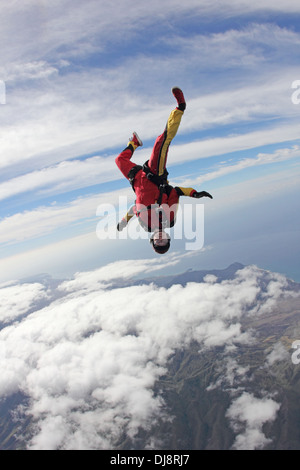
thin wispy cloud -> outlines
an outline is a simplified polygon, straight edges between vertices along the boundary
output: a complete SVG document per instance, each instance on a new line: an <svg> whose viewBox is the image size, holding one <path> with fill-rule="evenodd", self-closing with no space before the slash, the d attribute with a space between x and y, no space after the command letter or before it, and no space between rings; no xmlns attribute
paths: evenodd
<svg viewBox="0 0 300 470"><path fill-rule="evenodd" d="M32 249L37 241L48 243L62 238L91 232L91 225L99 204L116 202L114 195L128 194L113 159L125 147L133 129L139 131L145 146L134 154L134 161L139 164L148 159L155 138L163 129L169 112L175 104L169 89L175 84L183 87L187 100L187 109L179 131L170 149L168 162L171 180L188 182L213 190L221 180L225 187L235 183L232 189L237 201L244 201L243 191L233 176L248 173L248 179L261 184L256 193L261 193L264 182L270 195L272 184L263 168L270 167L270 173L283 170L278 164L286 162L285 175L290 171L291 181L296 180L293 164L299 157L298 107L291 100L292 84L297 78L299 59L296 45L300 43L300 35L295 17L299 14L299 6L292 1L285 3L231 1L221 2L188 1L184 3L173 0L162 6L157 2L136 4L127 0L116 11L112 4L90 0L83 7L80 1L55 2L47 5L31 0L17 10L14 4L2 5L0 39L6 44L0 68L0 79L6 82L6 104L1 107L1 157L0 162L1 238L4 248L9 244L10 252L2 250L3 256L13 254L12 245L16 246L16 253ZM282 21L277 21L278 15L282 15ZM147 31L155 31L149 37Z"/></svg>

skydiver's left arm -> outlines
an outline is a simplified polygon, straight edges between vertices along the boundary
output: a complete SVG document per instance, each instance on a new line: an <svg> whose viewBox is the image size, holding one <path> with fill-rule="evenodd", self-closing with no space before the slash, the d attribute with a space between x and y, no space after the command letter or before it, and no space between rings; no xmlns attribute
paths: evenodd
<svg viewBox="0 0 300 470"><path fill-rule="evenodd" d="M176 187L175 190L176 190L178 195L181 196L187 196L197 198L208 197L212 199L213 198L208 192L204 191L199 192L192 188L190 188Z"/></svg>
<svg viewBox="0 0 300 470"><path fill-rule="evenodd" d="M118 231L122 231L129 222L130 220L134 215L134 209L135 205L132 205L127 213L121 220L117 225L117 229Z"/></svg>

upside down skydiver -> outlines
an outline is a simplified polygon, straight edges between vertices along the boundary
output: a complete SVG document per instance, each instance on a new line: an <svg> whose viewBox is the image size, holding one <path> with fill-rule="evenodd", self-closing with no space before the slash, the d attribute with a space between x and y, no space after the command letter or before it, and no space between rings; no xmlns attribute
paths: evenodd
<svg viewBox="0 0 300 470"><path fill-rule="evenodd" d="M186 103L182 90L177 87L173 87L172 92L177 102L177 106L170 114L164 132L157 137L150 158L143 166L137 165L131 161L132 156L135 150L144 144L135 131L127 146L118 156L115 161L122 174L129 180L135 193L136 197L135 205L132 206L127 213L117 225L119 231L123 230L133 216L137 216L142 227L149 232L153 232L150 241L155 252L162 254L167 252L170 246L170 236L165 232L164 228L171 227L175 224L176 210L180 196L186 196L197 198L208 197L212 199L212 197L208 192L204 191L199 192L192 188L174 187L170 185L167 178L168 174L166 167L169 146L176 134L186 107Z"/></svg>

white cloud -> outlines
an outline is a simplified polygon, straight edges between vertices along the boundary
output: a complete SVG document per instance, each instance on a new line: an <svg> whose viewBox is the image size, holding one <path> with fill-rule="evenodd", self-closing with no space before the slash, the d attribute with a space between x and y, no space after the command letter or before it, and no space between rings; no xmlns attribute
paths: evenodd
<svg viewBox="0 0 300 470"><path fill-rule="evenodd" d="M117 279L122 279L135 277L139 274L144 273L144 274L164 268L166 265L171 266L178 263L180 259L177 255L169 256L167 261L163 259L156 259L151 260L147 259L134 260L134 264L127 260L118 261L110 263L94 271L76 273L73 279L62 283L59 287L60 290L68 292L93 291L99 287L105 288L105 287L110 286L110 281Z"/></svg>
<svg viewBox="0 0 300 470"><path fill-rule="evenodd" d="M216 64L220 61L224 61L225 67L235 65L237 65L237 59L242 60L241 66L252 64L259 62L263 59L264 46L268 46L268 60L273 59L273 55L282 52L282 49L300 43L300 36L297 32L273 23L266 23L254 22L240 28L232 28L225 31L211 33L207 35L199 34L186 37L177 37L170 39L170 43L175 42L176 47L180 47L188 54L192 53L201 54L200 60L205 60L206 65L212 62ZM246 56L250 56L251 60Z"/></svg>
<svg viewBox="0 0 300 470"><path fill-rule="evenodd" d="M0 231L1 229L0 241L2 244L26 240L44 235L53 232L58 228L67 226L91 219L94 220L95 232L97 223L96 214L98 206L109 204L116 207L116 213L121 204L119 197L123 195L127 201L126 196L133 191L129 188L126 190L80 197L64 204L53 204L50 206L40 206L35 209L17 213L9 217L6 217L0 220Z"/></svg>
<svg viewBox="0 0 300 470"><path fill-rule="evenodd" d="M198 341L200 349L221 346L229 347L254 340L249 333L241 332L240 323L243 314L257 302L264 303L267 299L258 300L260 291L258 281L261 271L253 266L239 271L235 279L218 283L190 283L185 286L175 285L168 289L148 285L108 288L102 282L129 278L143 271L150 272L156 267L152 259L138 262L120 262L92 272L79 273L73 281L68 281L60 285L60 293L65 295L44 308L36 311L19 322L7 327L0 332L1 356L0 395L6 396L19 390L30 398L26 413L34 419L35 426L27 447L34 449L94 449L113 447L124 432L133 439L140 427L149 431L157 418L163 419L165 411L162 397L153 393L155 381L165 372L170 355L177 349L188 347L191 341ZM263 438L261 429L264 422L273 420L279 405L271 399L259 400L244 393L240 398L233 402L228 411L228 416L233 422L246 423L251 432ZM244 374L240 365L228 361L227 380L232 384L237 376ZM238 448L244 444L245 431L237 441ZM252 446L257 446L257 442L252 435ZM261 445L268 442L262 438ZM174 255L172 262L177 262Z"/></svg>
<svg viewBox="0 0 300 470"><path fill-rule="evenodd" d="M27 61L39 52L43 51L46 56L53 55L55 51L65 57L87 53L96 48L95 40L97 36L99 42L98 51L109 41L123 39L124 34L133 36L135 32L150 26L153 22L164 21L172 22L178 16L182 19L192 14L201 18L206 18L211 16L224 18L242 14L257 13L261 11L289 13L299 13L299 5L293 0L286 1L283 6L282 2L256 1L250 3L245 0L225 1L212 1L208 3L204 1L190 0L183 3L176 0L171 0L163 5L155 0L151 2L142 2L138 7L135 2L127 0L115 8L113 4L91 0L85 2L84 7L80 1L53 2L46 5L35 0L23 2L21 7L13 3L6 5L1 5L1 42L5 43L8 34L11 38L10 47L5 49L4 59L14 61L25 57ZM35 41L38 36L39 41Z"/></svg>
<svg viewBox="0 0 300 470"><path fill-rule="evenodd" d="M234 163L223 162L218 169L211 171L192 180L193 181L185 179L183 185L188 185L192 184L196 185L211 180L256 166L278 163L300 157L300 151L299 146L296 145L291 148L282 148L277 150L273 153L260 153L252 158L244 158ZM224 146L227 146L229 139L224 140ZM246 139L251 136L245 136L244 146L246 143ZM201 149L201 145L199 142L199 149ZM231 139L235 140L235 138Z"/></svg>
<svg viewBox="0 0 300 470"><path fill-rule="evenodd" d="M289 358L289 354L287 350L280 341L274 345L274 346L272 350L266 358L266 362L268 366L272 366L276 361L281 361L285 360Z"/></svg>
<svg viewBox="0 0 300 470"><path fill-rule="evenodd" d="M44 248L37 248L37 250L12 257L6 253L2 254L0 280L7 280L22 276L21 272L31 269L32 274L55 268L53 272L59 272L63 263L68 264L74 262L74 273L82 264L84 251L90 253L93 248L100 260L104 256L98 251L104 249L108 253L121 249L116 239L100 241L96 234L97 225L101 219L100 214L96 215L97 208L108 203L112 205L112 217L106 221L109 227L115 234L115 226L120 217L124 215L128 207L134 200L134 195L129 185L127 189L79 198L64 204L60 203L50 206L42 206L30 211L18 213L0 220L0 237L2 244L11 245L23 240L30 242L42 236L55 235L58 230L69 228L64 240L59 243L55 241L48 241ZM230 185L225 192L222 186L212 191L214 197L213 201L204 202L210 207L205 208L205 216L215 217L222 211L223 216L230 209L262 200L267 201L280 192L285 195L299 187L299 175L298 166L289 169ZM174 184L198 187L199 182L197 178L178 182L170 180ZM85 235L81 235L81 229L88 221L89 225L84 230ZM69 263L66 257L67 252L70 258ZM70 236L70 227L73 231ZM179 219L176 224L181 224ZM126 241L130 244L130 238ZM35 266L37 271L33 271ZM124 204L123 200L128 202Z"/></svg>
<svg viewBox="0 0 300 470"><path fill-rule="evenodd" d="M241 388L243 382L247 380L247 374L250 368L249 366L242 366L238 364L237 360L229 356L225 360L217 371L220 372L220 376L215 383L210 384L207 388L208 392L217 388L222 388L223 392L225 390L233 391L237 388Z"/></svg>
<svg viewBox="0 0 300 470"><path fill-rule="evenodd" d="M280 404L271 398L266 397L262 398L256 398L251 394L244 391L241 396L234 400L227 411L227 417L231 420L231 424L234 430L240 432L236 438L233 448L239 450L251 450L264 448L272 440L265 436L262 430L263 426L266 422L271 422L275 420Z"/></svg>
<svg viewBox="0 0 300 470"><path fill-rule="evenodd" d="M14 63L8 68L0 70L1 75L6 82L20 80L35 80L48 78L59 73L56 67L49 65L45 60L39 60L41 61L36 61L25 63L16 64Z"/></svg>
<svg viewBox="0 0 300 470"><path fill-rule="evenodd" d="M225 4L229 11L231 15L233 11L234 12L242 12L247 13L259 11L280 11L283 13L290 12L295 12L295 13L300 11L299 5L293 0L288 0L285 6L279 1L277 0L271 3L267 0L261 0L263 1L256 0L250 3L245 0L236 0L232 1L226 0ZM218 0L213 2L213 6L220 5Z"/></svg>
<svg viewBox="0 0 300 470"><path fill-rule="evenodd" d="M84 160L63 161L55 165L21 175L0 183L0 199L5 199L26 192L36 191L37 196L58 194L80 188L87 188L93 185L120 179L121 175L114 162L115 155L108 157L95 156ZM266 131L251 132L247 134L222 138L217 138L194 142L183 145L172 145L169 160L169 168L181 163L183 153L185 162L252 148L254 141L256 146L276 143L280 140L285 142L297 137L298 128L292 126L288 128L281 127L279 140L279 128ZM279 149L272 153L260 153L252 158L243 159L236 163L227 165L200 177L194 182L197 184L255 166L275 163L299 157L299 146L295 145L291 148ZM137 163L143 163L149 156L152 148L145 148L135 154L134 159ZM183 184L189 184L188 180Z"/></svg>
<svg viewBox="0 0 300 470"><path fill-rule="evenodd" d="M40 195L57 194L80 188L87 187L117 179L121 176L116 166L113 157L109 158L105 158L97 156L82 161L78 160L61 162L56 165L45 168L13 178L0 184L0 199L5 199L21 193L35 191Z"/></svg>
<svg viewBox="0 0 300 470"><path fill-rule="evenodd" d="M1 243L7 243L25 240L50 233L58 227L68 225L80 219L94 216L96 207L99 200L97 197L74 201L62 207L41 207L34 210L16 214L1 220Z"/></svg>
<svg viewBox="0 0 300 470"><path fill-rule="evenodd" d="M97 152L101 149L121 146L132 130L129 123L140 128L146 139L156 137L158 131L157 122L164 126L168 109L165 104L171 101L171 97L167 96L165 88L155 92L155 96L149 101L149 90L131 94L136 81L144 82L145 74L150 82L158 71L170 74L170 67L176 67L182 55L193 67L198 66L203 53L194 62L192 52L179 48L173 63L171 57L166 67L165 57L147 59L143 54L135 57L134 75L130 73L131 58L126 58L118 67L98 69L83 68L78 70L71 68L67 73L63 73L67 63L66 59L44 60L29 60L22 64L9 63L10 71L1 74L23 75L28 78L49 77L37 86L24 88L20 86L8 92L7 101L9 105L4 108L4 119L0 135L2 143L3 155L0 164L3 168L20 164L14 171L19 173L20 168L42 168L82 154ZM250 120L297 115L297 107L291 105L289 89L297 71L296 66L287 64L283 74L281 62L279 67L272 68L272 74L261 69L254 83L242 78L238 81L237 89L223 83L224 88L215 90L204 91L197 86L189 99L189 87L186 91L189 106L181 133ZM290 43L300 39L296 33L270 25L254 25L243 31L231 31L218 35L218 43L226 45L230 37L231 50L236 52L241 36L264 43L279 35L278 44L285 44L290 51ZM72 32L73 22L82 21L84 17L92 14L94 2L88 2L87 8L82 9L79 4L72 5L72 13L65 11ZM212 35L204 38L208 58L216 56L209 50L216 43L216 37ZM104 21L98 8L96 16L101 16L98 33L102 34L100 24L111 23L106 15ZM277 140L285 131L278 127L272 136ZM134 14L147 18L145 10L134 8ZM55 8L48 8L47 15L55 14ZM190 41L199 45L199 36ZM128 23L121 21L122 26L131 29ZM194 3L181 9L196 8ZM140 81L137 75L140 69L143 74ZM56 20L62 26L59 13ZM70 35L64 23L65 35ZM191 149L185 148L186 155ZM51 34L51 26L46 33ZM78 14L82 10L83 18ZM295 132L293 138L298 138ZM286 51L281 56L286 56Z"/></svg>
<svg viewBox="0 0 300 470"><path fill-rule="evenodd" d="M37 301L44 300L47 298L47 293L43 285L38 283L27 283L19 285L19 284L0 288L0 322L6 323L18 317L23 314L27 313L29 309L35 305Z"/></svg>
<svg viewBox="0 0 300 470"><path fill-rule="evenodd" d="M265 176L258 177L227 186L221 186L218 188L213 190L214 201L209 208L209 213L214 214L219 213L220 210L226 210L229 208L233 209L246 204L256 202L261 200L265 201L269 200L270 201L281 192L282 195L286 195L293 191L298 192L299 184L299 170L297 165L289 170L283 170L277 173L271 173ZM256 191L252 191L254 187Z"/></svg>

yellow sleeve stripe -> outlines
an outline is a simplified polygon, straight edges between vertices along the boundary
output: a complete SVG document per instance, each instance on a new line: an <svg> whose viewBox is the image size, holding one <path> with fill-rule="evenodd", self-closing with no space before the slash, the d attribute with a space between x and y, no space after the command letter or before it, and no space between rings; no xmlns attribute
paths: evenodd
<svg viewBox="0 0 300 470"><path fill-rule="evenodd" d="M184 196L191 196L191 193L196 191L193 189L195 188L187 188L179 187L182 192Z"/></svg>

